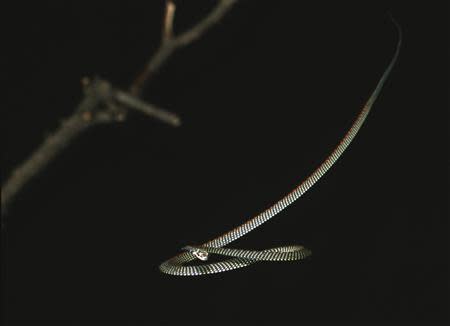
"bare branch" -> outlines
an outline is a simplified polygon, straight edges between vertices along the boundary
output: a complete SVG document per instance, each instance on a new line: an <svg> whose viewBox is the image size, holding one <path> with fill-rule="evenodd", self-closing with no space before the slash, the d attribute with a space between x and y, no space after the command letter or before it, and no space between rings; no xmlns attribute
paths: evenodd
<svg viewBox="0 0 450 326"><path fill-rule="evenodd" d="M108 82L100 80L90 81L86 78L82 78L82 83L85 88L85 96L73 114L65 120L54 134L48 137L44 141L31 155L25 162L15 168L2 187L1 195L2 213L5 213L13 198L28 181L37 174L63 149L77 136L90 127L99 123L124 122L128 110L135 110L174 126L179 126L181 123L180 118L173 113L144 102L137 98L141 93L146 81L156 73L177 48L188 45L200 37L226 14L237 0L219 0L214 9L202 20L189 30L177 36L173 36L173 26L176 7L172 0L167 0L166 4L162 30L162 41L159 48L148 62L144 69L133 82L129 88L130 94L113 88Z"/></svg>
<svg viewBox="0 0 450 326"><path fill-rule="evenodd" d="M54 134L48 136L43 142L30 156L30 157L17 167L14 170L2 187L1 194L1 203L2 215L4 214L13 198L22 187L33 177L37 174L61 151L78 135L94 124L95 120L93 119L92 112L108 89L95 82L85 88L85 96L77 108L74 114L62 122L60 126Z"/></svg>
<svg viewBox="0 0 450 326"><path fill-rule="evenodd" d="M130 93L136 96L140 95L146 82L152 78L177 48L188 45L200 37L214 25L220 21L223 17L232 7L236 2L236 0L219 0L214 9L202 20L189 30L177 36L172 36L169 38L165 38L156 52L146 65L143 70L136 78L133 82L130 88ZM168 20L169 4L166 7L166 14L163 26L163 30L167 27L165 22ZM166 35L164 31L162 35Z"/></svg>
<svg viewBox="0 0 450 326"><path fill-rule="evenodd" d="M17 166L5 183L2 187L1 194L1 200L2 218L13 198L20 190L32 177L36 175L61 151L78 135L88 128L91 124L83 119L79 114L75 114L63 121L61 125L55 133L47 137L44 141L31 155L23 164Z"/></svg>
<svg viewBox="0 0 450 326"><path fill-rule="evenodd" d="M69 145L71 141L88 129L93 126L101 123L124 122L124 110L131 109L141 112L147 115L174 126L180 126L180 119L175 114L142 101L122 91L114 89L107 81L97 79L90 83L88 79L83 78L82 82L85 93L84 97L72 115L63 121L55 133L49 135L37 149L20 165L15 168L2 187L1 192L1 203L2 215L5 215L8 207L15 196L26 183L45 168L50 161L54 159L56 155Z"/></svg>

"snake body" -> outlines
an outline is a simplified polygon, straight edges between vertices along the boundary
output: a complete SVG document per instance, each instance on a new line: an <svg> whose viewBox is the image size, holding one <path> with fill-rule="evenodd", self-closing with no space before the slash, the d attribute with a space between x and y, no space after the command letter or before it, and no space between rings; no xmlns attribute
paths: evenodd
<svg viewBox="0 0 450 326"><path fill-rule="evenodd" d="M162 263L159 267L162 272L167 274L185 276L191 276L217 273L236 269L261 261L284 261L301 260L311 255L311 251L303 246L295 245L262 250L248 250L223 248L227 245L255 229L279 213L299 198L310 188L328 171L344 152L361 128L391 71L398 57L401 45L402 35L399 25L393 20L398 30L399 36L395 52L392 58L371 95L350 128L337 146L319 167L293 190L288 194L270 207L241 225L218 237L199 246L188 246L183 248L184 252ZM228 259L214 263L190 265L185 265L195 260L206 261L211 254L228 257Z"/></svg>

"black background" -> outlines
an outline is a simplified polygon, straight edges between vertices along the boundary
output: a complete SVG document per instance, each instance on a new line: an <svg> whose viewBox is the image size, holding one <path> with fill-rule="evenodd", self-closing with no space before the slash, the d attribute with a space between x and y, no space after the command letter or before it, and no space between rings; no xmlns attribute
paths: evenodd
<svg viewBox="0 0 450 326"><path fill-rule="evenodd" d="M180 114L184 126L175 129L141 115L132 113L126 123L98 127L82 135L20 193L10 211L2 235L2 318L9 323L77 323L149 324L218 323L363 324L444 323L449 318L448 169L449 9L447 1L242 1L213 29L199 41L177 52L145 90L144 99ZM7 19L3 92L3 180L74 108L82 96L80 77L98 75L125 89L158 45L164 1L29 1L2 10ZM295 204L266 225L231 245L238 248L261 248L298 243L313 249L313 258L302 263L258 264L238 271L196 278L178 278L159 273L158 264L176 254L185 245L202 243L226 231L271 205L306 177L337 144L372 91L393 54L398 37L387 15L390 10L404 29L404 44L397 63L361 132L334 168ZM183 31L211 10L214 1L177 1L175 31Z"/></svg>

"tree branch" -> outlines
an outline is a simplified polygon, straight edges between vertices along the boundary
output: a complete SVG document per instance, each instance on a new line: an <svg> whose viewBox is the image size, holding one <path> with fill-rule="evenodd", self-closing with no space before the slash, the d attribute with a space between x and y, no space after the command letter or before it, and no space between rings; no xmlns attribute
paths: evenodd
<svg viewBox="0 0 450 326"><path fill-rule="evenodd" d="M2 187L1 194L2 218L8 207L14 197L29 180L38 173L62 150L78 135L100 120L94 119L91 113L108 90L102 87L99 83L95 82L85 88L85 96L75 111L70 117L64 120L54 134L48 136L38 148L20 165L16 167Z"/></svg>
<svg viewBox="0 0 450 326"><path fill-rule="evenodd" d="M6 214L8 207L15 196L26 183L33 177L43 170L48 163L55 158L56 155L69 145L72 140L89 128L98 124L124 121L124 117L123 110L129 109L138 111L169 124L173 126L180 126L180 119L175 114L142 101L134 97L123 91L115 89L106 81L98 79L90 83L85 79L83 82L85 86L84 91L84 97L71 116L63 121L57 130L46 138L40 146L21 165L17 166L2 187L1 196L2 214Z"/></svg>
<svg viewBox="0 0 450 326"><path fill-rule="evenodd" d="M135 110L174 126L179 126L181 122L180 118L175 114L151 104L144 102L136 97L141 94L145 82L154 75L176 49L182 46L186 46L200 37L223 17L237 0L219 0L215 8L201 21L189 30L177 37L173 37L173 25L175 10L175 5L172 0L167 0L162 30L162 40L159 48L129 88L129 93L113 88L108 82L98 79L90 82L88 78L82 78L85 93L83 99L70 117L64 120L54 134L48 136L38 148L20 165L14 168L10 176L2 186L1 195L2 220L14 198L27 182L44 169L47 164L75 138L89 128L100 123L123 122L129 110Z"/></svg>

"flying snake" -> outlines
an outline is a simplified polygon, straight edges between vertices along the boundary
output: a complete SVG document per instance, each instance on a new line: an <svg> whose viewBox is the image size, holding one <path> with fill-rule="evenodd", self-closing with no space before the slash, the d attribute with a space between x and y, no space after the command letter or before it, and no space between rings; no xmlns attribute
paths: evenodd
<svg viewBox="0 0 450 326"><path fill-rule="evenodd" d="M352 141L362 126L388 77L399 55L402 39L401 27L392 19L398 31L398 40L395 52L389 64L382 75L371 95L348 131L331 153L318 167L315 171L288 194L270 207L241 225L201 245L193 245L184 247L182 252L176 256L162 263L159 267L163 273L182 276L192 276L224 272L247 266L256 262L267 261L286 261L301 260L311 255L311 251L300 245L296 245L273 248L265 250L248 250L225 248L225 246L255 229L279 213L299 198L321 178L333 165L343 153ZM222 261L211 263L202 263L208 260L210 255L220 255L228 258ZM199 264L186 265L194 261Z"/></svg>

